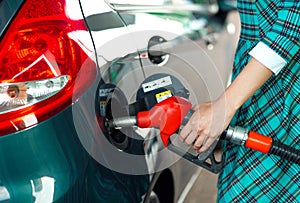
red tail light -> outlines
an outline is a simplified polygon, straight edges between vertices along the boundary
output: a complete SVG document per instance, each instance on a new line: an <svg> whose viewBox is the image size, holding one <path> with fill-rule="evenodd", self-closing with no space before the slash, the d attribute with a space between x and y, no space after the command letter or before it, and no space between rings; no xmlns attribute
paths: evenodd
<svg viewBox="0 0 300 203"><path fill-rule="evenodd" d="M96 70L95 65L84 51L79 41L74 39L71 33L80 30L87 30L83 20L71 20L66 13L66 4L65 0L30 0L25 2L3 37L0 42L0 135L3 135L21 130L44 120L63 110L72 103L72 97L81 95L90 85L94 80L96 76ZM76 80L76 90L73 88Z"/></svg>

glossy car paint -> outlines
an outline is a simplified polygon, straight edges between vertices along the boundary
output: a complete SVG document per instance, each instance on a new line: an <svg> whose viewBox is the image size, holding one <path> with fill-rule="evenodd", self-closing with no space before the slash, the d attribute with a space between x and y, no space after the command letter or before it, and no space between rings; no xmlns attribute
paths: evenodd
<svg viewBox="0 0 300 203"><path fill-rule="evenodd" d="M10 21L17 11L21 4L22 4L23 0L18 0L10 1L4 0L0 2L1 17L0 26L0 36L2 35L5 29L8 25Z"/></svg>
<svg viewBox="0 0 300 203"><path fill-rule="evenodd" d="M9 197L9 202L27 202L42 201L49 202L56 201L62 198L69 198L75 200L83 198L79 195L79 191L84 192L85 175L89 157L81 145L78 139L73 124L69 120L73 118L70 109L68 109L58 115L34 127L11 135L5 136L1 138L1 170L0 177L2 186L7 189ZM69 191L72 187L74 192Z"/></svg>

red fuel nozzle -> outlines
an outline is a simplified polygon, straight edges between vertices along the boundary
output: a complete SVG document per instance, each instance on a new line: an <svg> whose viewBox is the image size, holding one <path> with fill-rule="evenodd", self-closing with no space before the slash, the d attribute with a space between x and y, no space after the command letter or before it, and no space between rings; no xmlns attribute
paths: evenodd
<svg viewBox="0 0 300 203"><path fill-rule="evenodd" d="M181 97L173 96L155 105L151 110L147 111L139 112L137 115L137 126L143 128L155 127L160 129L161 138L165 146L167 146L169 137L176 132L179 128L186 114L188 113L192 106L191 102Z"/></svg>

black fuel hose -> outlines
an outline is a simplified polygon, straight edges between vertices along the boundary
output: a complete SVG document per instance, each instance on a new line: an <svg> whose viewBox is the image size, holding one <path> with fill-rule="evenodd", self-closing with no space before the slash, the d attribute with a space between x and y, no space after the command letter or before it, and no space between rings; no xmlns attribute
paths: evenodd
<svg viewBox="0 0 300 203"><path fill-rule="evenodd" d="M282 158L295 163L299 165L300 165L300 150L289 146L282 143L278 141L273 141L270 149L269 154L273 154L278 156Z"/></svg>
<svg viewBox="0 0 300 203"><path fill-rule="evenodd" d="M253 150L262 152L262 153L275 155L281 157L281 158L297 164L300 165L300 149L297 149L287 145L277 140L274 140L270 137L265 136L261 134L257 133L253 131L249 131L244 128L238 127L239 126L233 127L235 128L229 126L222 134L220 138L220 139L225 140L238 145L242 145L248 148Z"/></svg>

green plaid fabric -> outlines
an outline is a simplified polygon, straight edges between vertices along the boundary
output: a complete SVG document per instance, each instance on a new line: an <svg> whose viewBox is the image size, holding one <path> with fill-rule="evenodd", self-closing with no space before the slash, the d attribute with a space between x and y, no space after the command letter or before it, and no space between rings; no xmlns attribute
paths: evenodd
<svg viewBox="0 0 300 203"><path fill-rule="evenodd" d="M233 78L235 78L238 74L249 61L251 57L248 53L260 41L266 44L275 51L289 63L277 75L273 75L262 87L239 110L236 114L231 123L232 126L237 125L242 126L273 138L293 147L300 149L300 56L299 52L300 38L300 5L299 0L294 1L286 0L243 0L238 2L238 8L240 15L242 27L234 63ZM217 201L226 203L237 202L260 202L264 203L271 202L300 202L300 166L289 162L273 155L268 155L228 143L224 143L224 154L226 163L223 171L219 175Z"/></svg>

